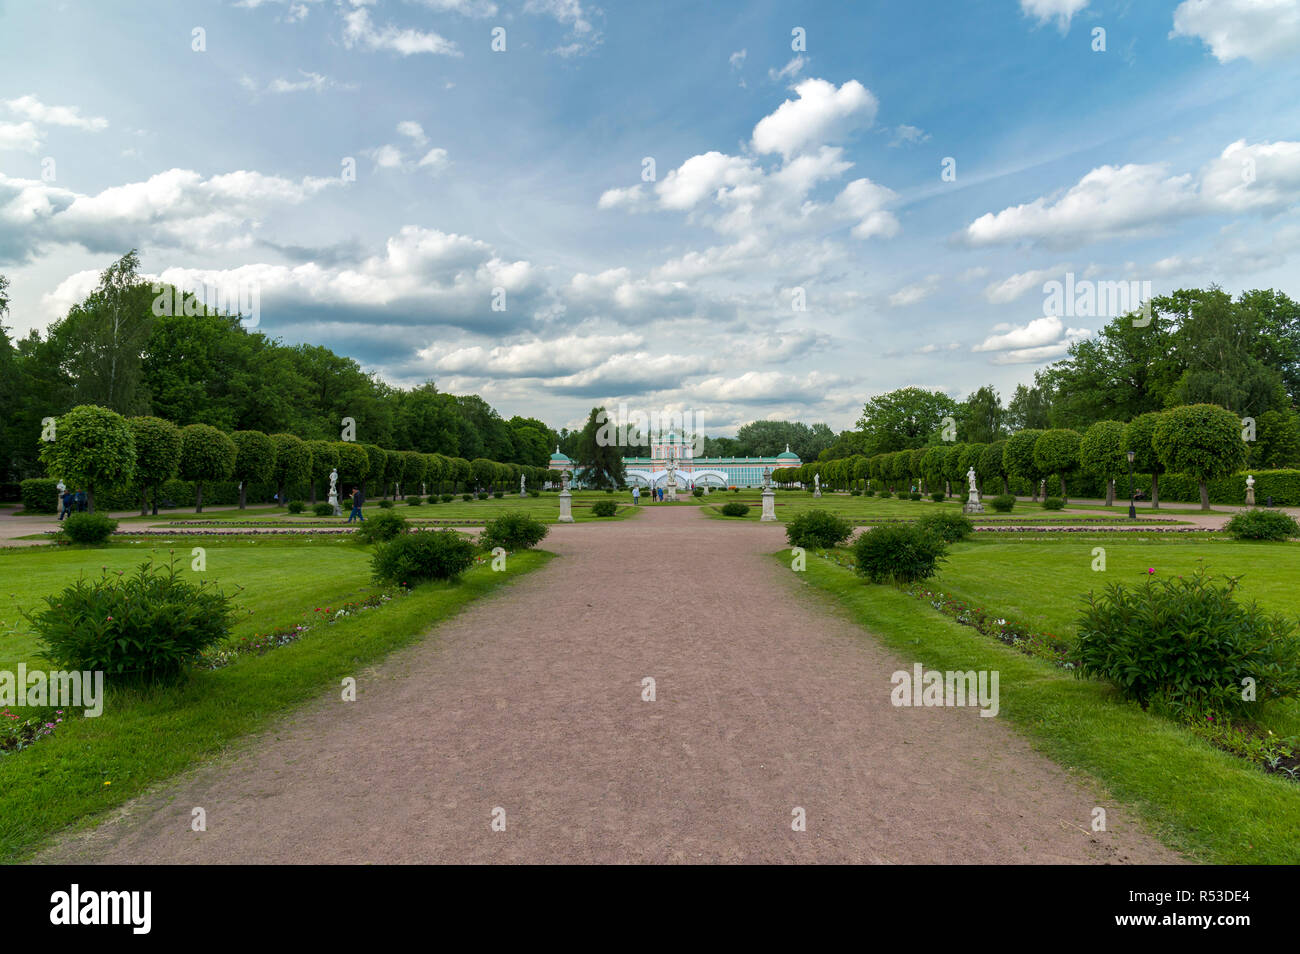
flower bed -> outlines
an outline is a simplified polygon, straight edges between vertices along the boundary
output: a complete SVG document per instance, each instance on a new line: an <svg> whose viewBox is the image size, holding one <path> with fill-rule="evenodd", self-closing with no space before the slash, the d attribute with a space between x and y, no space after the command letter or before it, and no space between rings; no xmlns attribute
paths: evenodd
<svg viewBox="0 0 1300 954"><path fill-rule="evenodd" d="M19 751L52 734L63 719L64 710L57 709L46 715L36 715L23 718L6 707L0 710L0 755Z"/></svg>

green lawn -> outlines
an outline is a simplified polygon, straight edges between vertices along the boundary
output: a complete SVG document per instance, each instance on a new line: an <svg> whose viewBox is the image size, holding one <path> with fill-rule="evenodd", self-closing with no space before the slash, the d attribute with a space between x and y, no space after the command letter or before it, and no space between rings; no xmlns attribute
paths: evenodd
<svg viewBox="0 0 1300 954"><path fill-rule="evenodd" d="M62 829L94 823L100 815L202 759L212 757L301 703L338 688L341 677L354 676L392 651L419 639L431 626L515 578L543 565L551 556L539 550L513 554L504 573L476 565L458 583L426 583L387 604L317 628L298 641L258 656L245 656L223 669L195 672L184 685L141 692L110 689L102 717L69 717L53 735L22 751L0 757L0 861L24 860ZM357 596L368 586L364 548L336 542L313 547L274 545L208 549L209 574L225 583L243 583L248 587L240 601L252 613L240 626L244 631L266 628L312 614L317 606ZM96 570L100 564L130 566L140 555L115 548L95 551L23 551L0 559L10 591L18 584L25 599L44 592L85 568ZM5 637L2 667L30 655L30 638L13 634ZM6 612L12 616L13 598L6 595Z"/></svg>
<svg viewBox="0 0 1300 954"><path fill-rule="evenodd" d="M1029 657L946 617L892 587L868 585L848 569L822 559L809 559L801 581L822 591L910 665L915 662L937 670L997 670L1000 674L1000 717L1010 720L1045 754L1070 770L1079 770L1099 780L1113 798L1132 808L1150 830L1172 847L1208 863L1300 864L1300 785L1274 776L1215 748L1176 725L1124 701L1105 683L1080 679L1043 661ZM968 580L997 578L1007 567L979 562L980 555L990 555L981 544L964 551ZM1073 554L1058 552L1064 574L1074 576ZM997 582L1032 592L1033 582ZM996 605L991 593L981 591L982 605ZM1053 589L1034 597L1050 603ZM789 567L789 551L777 555ZM1009 566L1025 568L1018 556ZM1165 565L1174 565L1173 554L1168 552ZM1251 556L1250 565L1267 559ZM1049 551L1036 550L1042 560Z"/></svg>
<svg viewBox="0 0 1300 954"><path fill-rule="evenodd" d="M915 519L938 508L960 513L962 501L956 498L936 503L927 497L919 501L829 493L818 499L806 491L778 491L774 500L777 519L782 522L802 512L818 509L834 513L856 524L865 524L882 519ZM1130 524L1126 510L1109 512L1102 508L1083 516L1044 510L1040 505L1018 502L1012 512L1002 515L991 509L985 496L986 513L972 518L977 523L991 523L1025 521L1044 524L1067 523ZM723 518L732 519L759 520L761 516L761 493L756 490L743 490L737 493L712 494L702 500L709 515L721 517L720 509L726 502L736 501L749 505L751 511L743 518ZM1162 513L1139 515L1138 522L1147 519L1159 519Z"/></svg>

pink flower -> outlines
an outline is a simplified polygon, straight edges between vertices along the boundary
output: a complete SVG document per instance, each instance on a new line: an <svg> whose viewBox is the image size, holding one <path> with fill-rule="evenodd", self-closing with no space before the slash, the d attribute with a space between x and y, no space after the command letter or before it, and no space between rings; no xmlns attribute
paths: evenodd
<svg viewBox="0 0 1300 954"><path fill-rule="evenodd" d="M1149 567L1146 572L1150 575L1152 575L1156 572L1154 568Z"/></svg>

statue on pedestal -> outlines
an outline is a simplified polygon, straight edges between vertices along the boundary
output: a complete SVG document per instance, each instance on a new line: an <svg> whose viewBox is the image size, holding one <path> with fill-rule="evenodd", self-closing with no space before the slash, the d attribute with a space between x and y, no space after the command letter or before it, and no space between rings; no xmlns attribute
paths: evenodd
<svg viewBox="0 0 1300 954"><path fill-rule="evenodd" d="M337 516L341 515L341 509L338 501L337 488L338 473L336 468L331 470L329 477L330 482L328 500L329 504L332 506L334 515Z"/></svg>
<svg viewBox="0 0 1300 954"><path fill-rule="evenodd" d="M963 513L984 513L984 508L980 499L977 484L977 476L973 466L967 471L967 476L969 488L967 501L963 506Z"/></svg>
<svg viewBox="0 0 1300 954"><path fill-rule="evenodd" d="M1255 507L1255 498L1254 489L1255 481L1252 475L1248 474L1246 482L1246 498L1245 503L1247 507Z"/></svg>
<svg viewBox="0 0 1300 954"><path fill-rule="evenodd" d="M821 497L820 482L820 474L814 474L814 497Z"/></svg>
<svg viewBox="0 0 1300 954"><path fill-rule="evenodd" d="M525 486L525 475L521 474L520 477L520 486L519 497L527 497Z"/></svg>

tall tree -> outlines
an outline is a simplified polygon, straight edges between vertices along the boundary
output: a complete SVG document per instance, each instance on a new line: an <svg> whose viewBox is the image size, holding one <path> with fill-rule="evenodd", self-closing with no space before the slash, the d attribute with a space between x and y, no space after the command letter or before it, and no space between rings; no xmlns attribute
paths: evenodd
<svg viewBox="0 0 1300 954"><path fill-rule="evenodd" d="M617 489L623 487L626 481L625 467L621 450L616 443L604 440L601 435L610 426L607 411L602 407L595 407L591 411L579 438L576 458L577 476L584 483L599 488Z"/></svg>
<svg viewBox="0 0 1300 954"><path fill-rule="evenodd" d="M999 395L994 386L986 385L976 390L963 401L959 408L958 421L958 433L960 438L973 443L986 444L991 443L1005 436L1003 422L1006 414Z"/></svg>
<svg viewBox="0 0 1300 954"><path fill-rule="evenodd" d="M956 402L941 391L927 391L914 387L906 387L874 397L867 401L857 425L863 436L863 452L869 456L880 453L923 446L939 441L945 418L950 416L956 424L958 409Z"/></svg>

